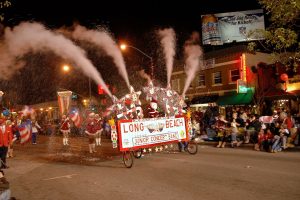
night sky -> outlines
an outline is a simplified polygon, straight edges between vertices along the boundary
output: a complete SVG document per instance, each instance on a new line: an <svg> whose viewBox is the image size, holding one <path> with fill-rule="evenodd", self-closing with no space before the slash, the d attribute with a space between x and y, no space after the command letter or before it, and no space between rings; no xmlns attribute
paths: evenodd
<svg viewBox="0 0 300 200"><path fill-rule="evenodd" d="M154 31L161 28L167 28L171 27L175 30L177 39L177 52L176 59L180 58L184 41L187 40L193 31L201 32L201 14L228 12L257 9L262 7L254 0L246 0L242 1L232 0L213 0L207 1L187 0L179 2L159 0L119 1L107 1L87 0L82 1L74 0L42 0L38 1L28 0L12 0L12 7L5 10L5 18L4 25L13 27L23 21L34 21L41 22L50 29L55 29L63 26L68 27L76 22L89 28L94 28L98 26L104 27L109 30L116 40L115 42L126 41L130 44L143 50L153 57L155 62L156 71L166 67L159 63L158 43ZM18 104L32 104L56 99L56 92L58 88L69 88L83 95L88 95L86 88L87 82L87 77L83 76L76 72L68 77L62 75L59 68L61 60L57 55L41 53L37 55L27 55L27 64L12 80L1 85L8 90L14 90L18 95ZM104 78L104 81L108 82L113 79L122 80L115 71L107 70L114 67L110 58L97 54L97 49L93 49L89 48L87 51L89 58L101 73ZM132 74L141 68L137 65L149 66L149 60L135 52L127 52L124 56L128 73ZM159 79L159 74L165 81L166 75L165 69L158 72L156 78ZM131 81L141 85L137 80L138 75L131 75ZM93 93L96 97L97 91L97 86L93 84ZM127 88L117 88L120 90L127 91ZM149 68L145 67L146 72L149 73ZM32 81L28 81L28 77L30 77Z"/></svg>
<svg viewBox="0 0 300 200"><path fill-rule="evenodd" d="M201 14L238 11L245 10L256 9L261 8L256 0L181 0L174 1L166 0L146 0L134 1L130 0L116 1L108 0L104 1L94 0L42 0L38 1L28 0L12 0L14 6L9 10L8 17L8 24L16 24L22 20L31 20L40 21L46 24L50 27L55 27L64 25L68 26L77 21L86 26L92 27L96 25L103 25L107 27L115 34L118 39L137 36L138 37L155 28L169 27L173 27L176 32L182 32L201 31Z"/></svg>

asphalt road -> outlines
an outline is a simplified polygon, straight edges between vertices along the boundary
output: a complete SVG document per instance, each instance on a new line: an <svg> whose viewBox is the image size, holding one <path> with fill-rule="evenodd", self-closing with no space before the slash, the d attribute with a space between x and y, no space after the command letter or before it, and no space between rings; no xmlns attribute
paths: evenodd
<svg viewBox="0 0 300 200"><path fill-rule="evenodd" d="M56 160L44 158L53 156L53 152L41 152L35 149L44 148L42 144L28 148L17 148L16 157L7 160L10 168L6 170L6 176L11 185L12 196L22 200L55 200L92 200L96 199L141 200L154 200L158 199L169 200L196 200L200 199L207 200L251 200L255 199L270 200L300 200L300 149L273 154L264 152L256 152L248 148L234 149L230 148L220 149L209 146L200 146L198 154L194 155L173 151L148 154L139 160L135 160L134 166L130 169L124 167L120 156L116 155L109 156L105 159L98 159L85 154L86 159L93 162L88 163L76 162L64 162L64 159ZM57 151L55 155L64 156L66 161L68 156L72 157L72 152ZM99 148L110 148L111 144L108 143ZM43 157L38 156L43 153Z"/></svg>

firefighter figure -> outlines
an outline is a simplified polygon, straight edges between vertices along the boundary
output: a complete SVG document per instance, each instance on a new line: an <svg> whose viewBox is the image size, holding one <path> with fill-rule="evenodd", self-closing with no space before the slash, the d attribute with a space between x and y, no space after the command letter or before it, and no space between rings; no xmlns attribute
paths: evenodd
<svg viewBox="0 0 300 200"><path fill-rule="evenodd" d="M96 152L95 148L96 144L95 146L95 140L97 135L98 129L97 123L95 119L95 113L90 113L89 116L87 124L85 133L88 135L89 141L89 152L92 153Z"/></svg>
<svg viewBox="0 0 300 200"><path fill-rule="evenodd" d="M69 118L65 115L63 115L62 118L60 130L62 132L63 136L63 145L69 145L68 140L68 139L70 132L70 122Z"/></svg>

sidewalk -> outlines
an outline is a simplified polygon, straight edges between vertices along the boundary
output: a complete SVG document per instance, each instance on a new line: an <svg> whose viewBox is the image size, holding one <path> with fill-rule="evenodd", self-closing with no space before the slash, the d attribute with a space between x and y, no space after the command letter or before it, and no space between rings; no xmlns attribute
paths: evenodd
<svg viewBox="0 0 300 200"><path fill-rule="evenodd" d="M203 141L198 144L203 145L215 146L215 148L218 144L218 142L216 141ZM244 143L242 144L238 147L235 148L253 148L254 146L255 145L251 143L245 144ZM227 142L225 148L231 148L231 146L230 142Z"/></svg>
<svg viewBox="0 0 300 200"><path fill-rule="evenodd" d="M203 141L198 144L203 145L207 145L216 147L218 144L218 142L216 141ZM245 144L243 143L238 147L233 147L236 148L241 148L254 149L254 145L253 143L249 143ZM284 151L289 150L295 149L300 150L300 146L298 145L299 146L291 147L288 148ZM225 148L231 148L231 146L230 142L227 142Z"/></svg>

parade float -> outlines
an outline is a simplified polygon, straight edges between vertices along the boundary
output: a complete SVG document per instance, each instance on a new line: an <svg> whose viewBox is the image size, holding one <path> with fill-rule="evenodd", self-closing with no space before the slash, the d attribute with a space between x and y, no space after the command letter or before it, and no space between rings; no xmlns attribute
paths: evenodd
<svg viewBox="0 0 300 200"><path fill-rule="evenodd" d="M166 88L162 88L154 87L151 81L148 86L143 88L146 95L146 99L150 102L145 113L143 110L139 98L141 91L135 92L132 86L129 94L118 100L114 95L113 100L114 104L107 109L106 116L109 116L114 119L114 123L111 127L111 139L113 147L122 152L122 157L124 165L129 168L132 167L134 158L140 158L144 152L145 153L159 152L172 147L181 143L186 150L191 154L196 154L198 150L198 147L191 129L191 123L189 114L184 110L185 104L181 96L169 86ZM164 112L159 113L157 110L160 105Z"/></svg>

